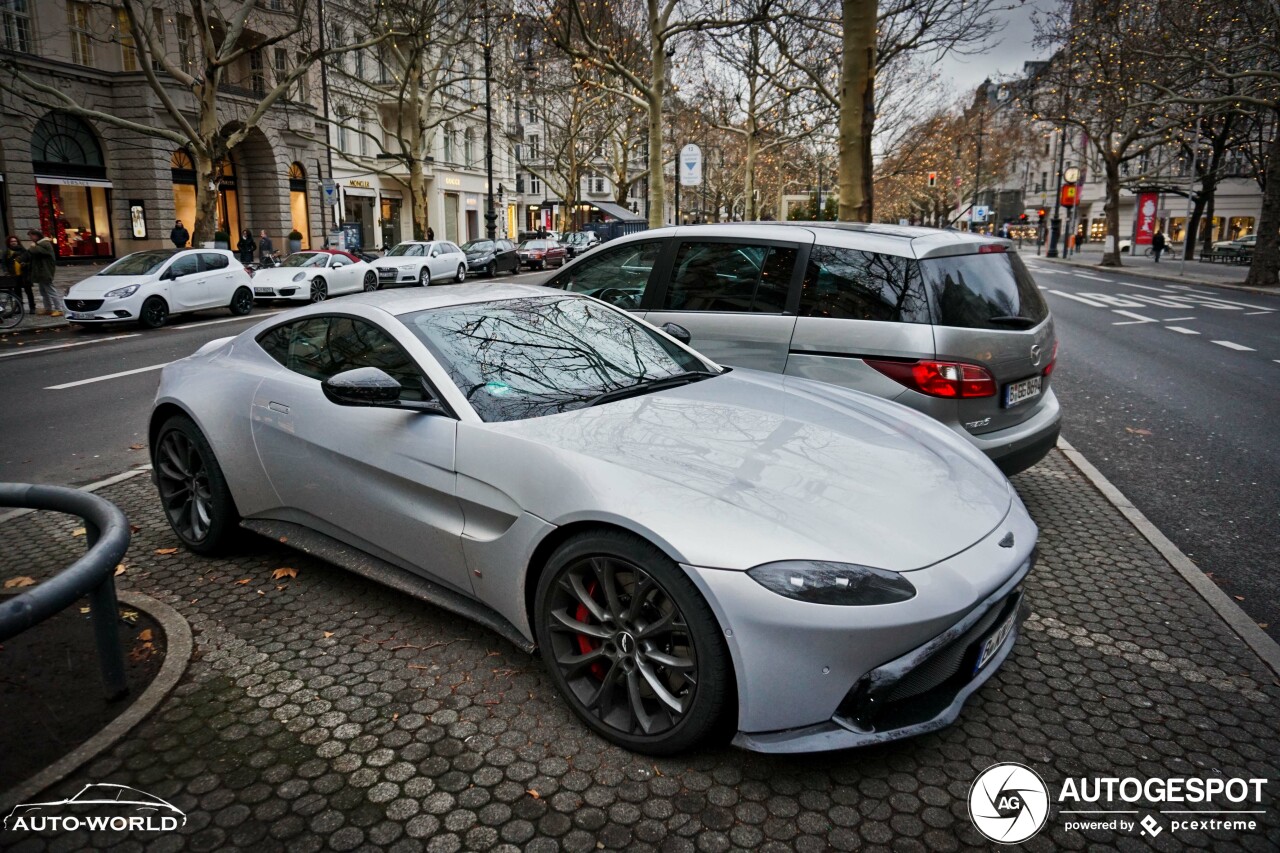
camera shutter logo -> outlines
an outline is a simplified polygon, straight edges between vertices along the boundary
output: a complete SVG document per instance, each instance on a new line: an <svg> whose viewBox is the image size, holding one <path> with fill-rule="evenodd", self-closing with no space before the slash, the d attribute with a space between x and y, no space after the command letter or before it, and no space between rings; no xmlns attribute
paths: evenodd
<svg viewBox="0 0 1280 853"><path fill-rule="evenodd" d="M982 835L992 841L1004 844L1019 843L1032 837L1046 824L1050 803L1048 788L1036 772L1023 765L1015 763L1000 763L986 769L975 780L970 791L968 804L971 820Z"/></svg>

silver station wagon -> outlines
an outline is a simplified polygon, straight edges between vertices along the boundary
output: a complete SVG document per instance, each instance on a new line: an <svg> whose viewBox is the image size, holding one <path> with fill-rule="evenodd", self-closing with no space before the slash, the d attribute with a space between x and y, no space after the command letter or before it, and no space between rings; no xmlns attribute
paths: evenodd
<svg viewBox="0 0 1280 853"><path fill-rule="evenodd" d="M547 282L548 286L589 295L632 311L656 326L673 323L690 331L694 347L722 364L758 369L840 385L901 403L933 416L973 444L1010 475L1037 463L1055 444L1060 428L1060 408L1049 382L1058 349L1052 318L1035 282L1008 241L928 228L856 223L735 223L661 228L616 239L579 257Z"/></svg>

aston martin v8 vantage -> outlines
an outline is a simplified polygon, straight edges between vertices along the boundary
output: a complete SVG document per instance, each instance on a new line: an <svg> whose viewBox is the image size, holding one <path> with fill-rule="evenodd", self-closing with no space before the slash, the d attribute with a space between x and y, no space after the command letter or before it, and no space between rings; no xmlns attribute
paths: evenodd
<svg viewBox="0 0 1280 853"><path fill-rule="evenodd" d="M670 335L613 306L585 296L522 285L468 285L427 291L365 293L276 315L237 336L214 342L164 369L149 426L155 479L169 524L188 549L203 554L219 551L239 527L270 535L479 621L529 651L539 650L555 685L584 724L614 743L653 754L675 753L731 730L739 747L775 753L835 749L905 737L946 726L1011 653L1025 612L1022 585L1033 563L1037 529L1005 477L978 451L926 415L859 392L788 376L720 367Z"/></svg>

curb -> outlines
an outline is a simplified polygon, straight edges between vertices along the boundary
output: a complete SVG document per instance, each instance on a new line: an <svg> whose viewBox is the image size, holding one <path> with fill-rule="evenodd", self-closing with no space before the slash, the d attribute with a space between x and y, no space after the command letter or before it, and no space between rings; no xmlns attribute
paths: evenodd
<svg viewBox="0 0 1280 853"><path fill-rule="evenodd" d="M1270 637L1224 592L1218 587L1121 492L1077 450L1064 439L1059 437L1057 447L1110 503L1126 517L1129 521L1245 643L1276 675L1280 677L1280 645Z"/></svg>
<svg viewBox="0 0 1280 853"><path fill-rule="evenodd" d="M0 794L0 813L8 813L14 807L60 781L116 743L155 709L177 684L192 657L193 639L189 624L175 609L147 595L132 590L120 590L118 601L146 613L157 621L165 632L166 654L160 671L140 696L118 716L78 748L13 788Z"/></svg>
<svg viewBox="0 0 1280 853"><path fill-rule="evenodd" d="M149 462L135 468L86 485L78 488L82 491L91 492L130 479L141 474L148 473L152 467ZM38 511L30 508L19 508L0 514L0 523Z"/></svg>
<svg viewBox="0 0 1280 853"><path fill-rule="evenodd" d="M1114 272L1166 282L1179 284L1212 287L1260 295L1280 295L1280 289L1270 289L1245 286L1241 284L1214 281L1188 276L1180 276L1161 273L1153 273L1127 266L1115 267L1104 267L1099 264L1066 260L1059 258L1050 258L1042 255L1038 257L1055 264L1104 272Z"/></svg>

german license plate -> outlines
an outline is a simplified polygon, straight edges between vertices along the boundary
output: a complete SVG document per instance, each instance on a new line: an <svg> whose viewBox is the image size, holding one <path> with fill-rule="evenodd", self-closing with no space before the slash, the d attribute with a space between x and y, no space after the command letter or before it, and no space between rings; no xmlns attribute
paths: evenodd
<svg viewBox="0 0 1280 853"><path fill-rule="evenodd" d="M68 319L75 320L93 319L93 313L72 312L68 315Z"/></svg>
<svg viewBox="0 0 1280 853"><path fill-rule="evenodd" d="M1016 626L1016 610L991 634L983 642L974 669L975 673L981 670L991 659L1002 646Z"/></svg>
<svg viewBox="0 0 1280 853"><path fill-rule="evenodd" d="M1004 407L1010 407L1015 406L1037 397L1041 394L1042 384L1042 377L1038 375L1005 386L1004 401Z"/></svg>
<svg viewBox="0 0 1280 853"><path fill-rule="evenodd" d="M258 287L254 289L255 294L260 295L265 295L269 296L274 294L274 290L272 288L262 287Z"/></svg>

